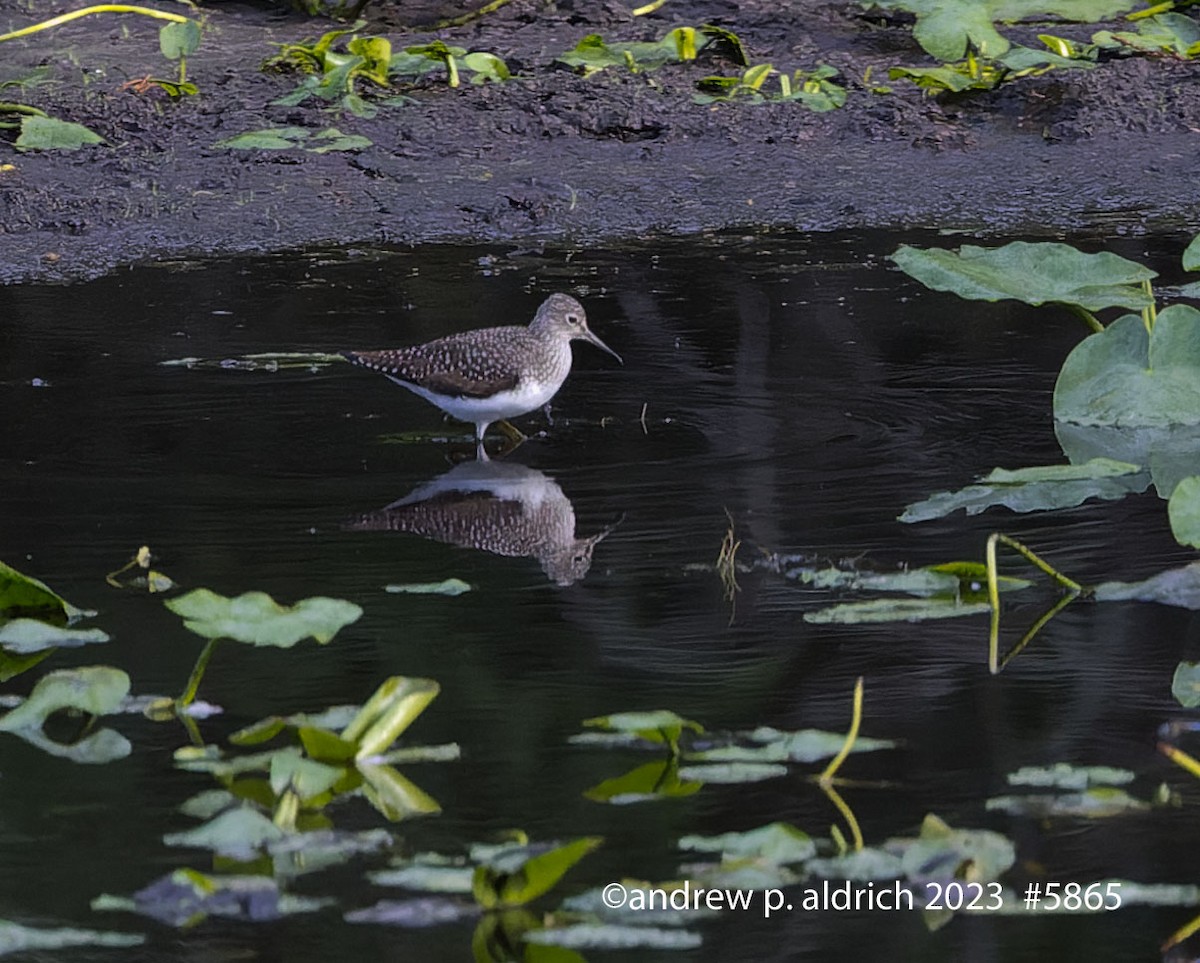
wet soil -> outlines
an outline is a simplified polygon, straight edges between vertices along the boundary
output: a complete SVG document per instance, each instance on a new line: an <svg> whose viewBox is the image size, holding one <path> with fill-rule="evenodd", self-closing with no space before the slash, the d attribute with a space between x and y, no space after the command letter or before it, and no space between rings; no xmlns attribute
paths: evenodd
<svg viewBox="0 0 1200 963"><path fill-rule="evenodd" d="M276 44L314 38L332 25L273 7L220 3L206 7L209 28L189 70L202 93L175 103L156 89L140 93L125 82L172 69L158 54L158 22L138 16L95 16L0 46L0 81L48 65L53 81L28 88L4 87L3 96L89 126L108 142L71 152L17 153L12 130L0 145L0 282L89 277L144 260L328 245L447 242L594 245L732 230L940 229L985 234L1116 233L1200 229L1200 187L1193 174L1200 133L1200 63L1129 56L1107 56L1094 71L1057 71L969 95L930 97L905 80L885 81L889 65L933 66L911 36L911 17L869 11L854 3L672 0L651 16L636 17L614 0L516 0L467 26L433 32L413 26L448 12L410 5L369 7L367 32L389 36L395 48L437 39L502 56L516 74L507 84L450 88L436 75L405 91L412 99L367 119L327 110L317 101L289 108L271 103L295 88L297 77L259 71ZM739 69L715 55L641 74L615 68L583 78L554 59L591 32L612 40L654 40L675 25L721 24L741 36L753 60L791 71L825 62L838 68L849 98L842 109L817 114L796 103L696 105L696 79ZM373 146L350 152L230 150L213 145L238 133L286 124L367 136ZM59 12L43 0L0 0L0 30L15 29ZM1034 45L1039 31L1086 40L1099 25L1031 24L1005 28L1012 40Z"/></svg>

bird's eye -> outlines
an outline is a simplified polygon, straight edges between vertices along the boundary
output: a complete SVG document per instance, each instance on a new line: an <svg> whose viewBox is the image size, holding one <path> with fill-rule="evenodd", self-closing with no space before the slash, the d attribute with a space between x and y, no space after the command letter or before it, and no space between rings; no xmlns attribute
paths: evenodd
<svg viewBox="0 0 1200 963"><path fill-rule="evenodd" d="M569 324L576 325L580 324L580 317L576 314L573 313L566 316L566 320Z"/></svg>

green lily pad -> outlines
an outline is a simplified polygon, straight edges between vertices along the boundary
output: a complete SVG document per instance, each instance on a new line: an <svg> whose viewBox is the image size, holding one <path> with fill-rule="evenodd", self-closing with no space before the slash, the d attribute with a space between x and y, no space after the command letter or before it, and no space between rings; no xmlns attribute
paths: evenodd
<svg viewBox="0 0 1200 963"><path fill-rule="evenodd" d="M1200 235L1196 235L1191 241L1184 250L1181 260L1182 266L1185 271L1192 272L1200 270Z"/></svg>
<svg viewBox="0 0 1200 963"><path fill-rule="evenodd" d="M988 798L985 809L1039 819L1058 817L1098 819L1143 812L1151 808L1150 804L1132 796L1124 790L1108 786L1098 786L1080 792L1054 795L1048 794L1033 794L1018 796L1005 796Z"/></svg>
<svg viewBox="0 0 1200 963"><path fill-rule="evenodd" d="M1116 581L1101 583L1092 590L1093 598L1099 601L1120 601L1131 600L1153 602L1193 610L1200 610L1200 562L1193 562L1188 565L1164 571L1142 581L1129 583Z"/></svg>
<svg viewBox="0 0 1200 963"><path fill-rule="evenodd" d="M813 859L806 864L809 871L817 878L860 881L897 879L904 876L904 868L901 860L897 855L876 848L866 847L861 850L853 851L835 857Z"/></svg>
<svg viewBox="0 0 1200 963"><path fill-rule="evenodd" d="M332 904L333 899L312 899L282 893L277 882L270 877L233 875L229 876L208 875L189 869L180 869L148 885L129 898L103 894L92 901L92 910L135 912L168 925L181 928L194 925L208 916L263 922L298 913L314 912Z"/></svg>
<svg viewBox="0 0 1200 963"><path fill-rule="evenodd" d="M20 150L59 150L74 151L86 145L105 143L104 138L83 125L43 116L23 116L21 120L21 132L14 145Z"/></svg>
<svg viewBox="0 0 1200 963"><path fill-rule="evenodd" d="M81 646L86 644L107 642L111 638L100 629L73 629L55 626L33 619L19 618L0 625L0 647L13 654L27 654L52 648Z"/></svg>
<svg viewBox="0 0 1200 963"><path fill-rule="evenodd" d="M1200 705L1200 663L1188 662L1180 662L1177 667L1173 676L1171 690L1174 697L1181 705L1187 708L1194 708Z"/></svg>
<svg viewBox="0 0 1200 963"><path fill-rule="evenodd" d="M1151 335L1139 315L1127 315L1078 344L1063 363L1054 392L1054 418L1083 425L1143 426L1200 425L1200 311L1186 305L1172 305L1159 313Z"/></svg>
<svg viewBox="0 0 1200 963"><path fill-rule="evenodd" d="M704 785L700 781L684 781L680 775L677 762L672 759L644 764L618 777L608 779L585 791L582 795L593 801L617 805L645 802L667 798L675 798L693 795Z"/></svg>
<svg viewBox="0 0 1200 963"><path fill-rule="evenodd" d="M184 619L186 628L205 638L225 638L258 646L290 647L310 636L322 645L328 643L341 628L356 621L363 614L360 607L344 600L321 597L307 598L290 607L278 604L269 595L259 592L248 592L235 598L227 598L206 589L197 589L182 596L165 601L167 608Z"/></svg>
<svg viewBox="0 0 1200 963"><path fill-rule="evenodd" d="M942 492L908 506L898 520L911 523L938 518L964 508L969 516L998 505L1020 513L1074 507L1091 498L1106 500L1119 499L1130 493L1140 493L1149 487L1151 479L1138 465L1105 458L1094 458L1082 464L1040 466L1010 471L997 468L974 484L955 492Z"/></svg>
<svg viewBox="0 0 1200 963"><path fill-rule="evenodd" d="M264 815L249 807L240 807L222 813L211 820L191 830L163 835L163 843L168 846L204 848L237 861L249 861L263 852L268 843L283 838L285 833Z"/></svg>
<svg viewBox="0 0 1200 963"><path fill-rule="evenodd" d="M618 950L625 949L690 949L700 946L702 941L699 935L683 929L599 923L581 923L571 925L550 927L527 931L524 935L525 942L574 949Z"/></svg>
<svg viewBox="0 0 1200 963"><path fill-rule="evenodd" d="M749 831L726 833L714 836L687 835L679 839L678 845L680 849L706 853L718 853L725 859L750 858L771 863L797 863L806 861L816 854L816 845L808 834L786 823L776 822Z"/></svg>
<svg viewBox="0 0 1200 963"><path fill-rule="evenodd" d="M504 848L475 869L472 884L473 895L480 906L487 910L525 905L550 890L569 869L604 842L601 837L583 837L564 844L542 844L518 845Z"/></svg>
<svg viewBox="0 0 1200 963"><path fill-rule="evenodd" d="M1097 457L1106 457L1143 466L1148 471L1159 497L1166 499L1170 497L1179 481L1193 475L1200 475L1200 423L1187 425L1179 424L1160 426L1126 425L1081 425L1062 420L1055 420L1055 433L1064 452L1072 463L1080 464Z"/></svg>
<svg viewBox="0 0 1200 963"><path fill-rule="evenodd" d="M679 768L679 778L684 781L720 784L738 784L759 782L787 775L789 771L786 766L767 763L751 762L734 762L694 764L690 763Z"/></svg>
<svg viewBox="0 0 1200 963"><path fill-rule="evenodd" d="M301 801L307 802L329 791L341 778L342 770L310 759L304 758L298 749L280 751L272 758L269 773L269 779L272 791L278 796L289 790L295 792Z"/></svg>
<svg viewBox="0 0 1200 963"><path fill-rule="evenodd" d="M990 612L990 605L986 602L963 603L951 598L908 599L904 598L885 598L839 604L803 614L803 621L814 624L870 624L900 622L917 622L936 619L956 618Z"/></svg>
<svg viewBox="0 0 1200 963"><path fill-rule="evenodd" d="M376 885L400 887L411 890L452 894L470 894L472 890L475 867L466 865L431 865L415 861L411 864L392 869L368 873L369 880Z"/></svg>
<svg viewBox="0 0 1200 963"><path fill-rule="evenodd" d="M902 10L916 14L917 22L913 30L914 39L932 56L945 61L959 60L966 54L969 44L984 57L999 58L1009 49L1009 41L995 29L994 23L1015 21L1030 17L1057 16L1070 21L1093 22L1107 20L1134 7L1136 0L862 0L863 6Z"/></svg>
<svg viewBox="0 0 1200 963"><path fill-rule="evenodd" d="M835 756L845 744L846 734L813 729L783 731L768 727L760 727L752 731L737 733L737 737L757 744L753 746L731 745L686 754L688 761L793 762L809 763ZM867 752L895 747L895 741L859 736L852 748L852 752Z"/></svg>
<svg viewBox="0 0 1200 963"><path fill-rule="evenodd" d="M1168 512L1173 535L1182 544L1200 548L1200 475L1193 475L1180 480L1169 498Z"/></svg>
<svg viewBox="0 0 1200 963"><path fill-rule="evenodd" d="M954 876L964 878L964 866L967 878L973 881L988 881L996 879L1014 864L1016 856L1013 843L1001 834L988 830L952 828L934 814L925 816L918 839L890 839L887 845L890 850L900 850L905 876L913 881Z"/></svg>
<svg viewBox="0 0 1200 963"><path fill-rule="evenodd" d="M404 900L381 900L372 906L347 912L343 917L349 923L366 923L414 928L421 928L458 922L480 916L481 910L472 903L441 897Z"/></svg>
<svg viewBox="0 0 1200 963"><path fill-rule="evenodd" d="M583 720L584 726L610 732L630 734L641 740L676 747L684 730L702 734L705 730L699 723L684 718L669 710L655 710L640 712L624 712Z"/></svg>
<svg viewBox="0 0 1200 963"><path fill-rule="evenodd" d="M126 672L107 666L88 666L51 672L38 681L27 699L0 719L0 731L39 730L50 715L64 709L76 709L96 716L116 712L129 691L130 681Z"/></svg>
<svg viewBox="0 0 1200 963"><path fill-rule="evenodd" d="M105 728L97 729L75 743L62 743L51 739L39 728L22 728L13 730L12 734L49 755L79 764L94 765L104 764L128 757L132 751L132 745L124 736L112 729Z"/></svg>
<svg viewBox="0 0 1200 963"><path fill-rule="evenodd" d="M1133 781L1136 775L1128 770L1102 766L1080 767L1064 763L1058 763L1049 767L1024 767L1008 775L1007 779L1010 785L1027 786L1045 788L1080 789L1103 785L1122 785Z"/></svg>
<svg viewBox="0 0 1200 963"><path fill-rule="evenodd" d="M451 578L435 583L424 583L390 584L384 587L386 592L397 594L433 594L449 596L456 596L471 591L472 587L468 583L456 578Z"/></svg>
<svg viewBox="0 0 1200 963"><path fill-rule="evenodd" d="M24 574L0 561L0 618L8 619L26 616L54 622L72 621L87 614L69 603L40 581Z"/></svg>
<svg viewBox="0 0 1200 963"><path fill-rule="evenodd" d="M145 942L145 937L136 933L109 932L72 928L35 928L0 919L0 955L38 951L52 951L78 946L121 947L139 946Z"/></svg>
<svg viewBox="0 0 1200 963"><path fill-rule="evenodd" d="M920 249L903 245L890 258L906 273L933 290L952 292L966 299L991 301L1014 300L1033 305L1052 303L1075 304L1092 311L1115 306L1138 310L1151 306L1152 300L1141 287L1142 282L1157 276L1155 271L1106 251L1090 255L1065 244L1045 242L1013 242L996 249L965 245L957 252L940 249Z"/></svg>
<svg viewBox="0 0 1200 963"><path fill-rule="evenodd" d="M1200 26L1191 18L1183 14L1167 12L1143 19L1137 22L1137 32L1125 31L1100 31L1093 35L1092 42L1101 48L1114 49L1127 48L1137 52L1160 55L1165 54L1181 59L1190 59L1200 52Z"/></svg>

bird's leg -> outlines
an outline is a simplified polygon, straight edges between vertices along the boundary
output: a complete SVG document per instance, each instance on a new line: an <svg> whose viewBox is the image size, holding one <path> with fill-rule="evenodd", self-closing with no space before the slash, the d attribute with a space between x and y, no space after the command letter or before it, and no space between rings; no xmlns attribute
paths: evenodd
<svg viewBox="0 0 1200 963"><path fill-rule="evenodd" d="M477 459L482 462L486 462L490 461L485 448L484 439L488 424L486 423L481 423L476 425L477 441Z"/></svg>
<svg viewBox="0 0 1200 963"><path fill-rule="evenodd" d="M551 404L548 400L543 407L543 412L545 416L548 426L553 427L555 422L553 421Z"/></svg>

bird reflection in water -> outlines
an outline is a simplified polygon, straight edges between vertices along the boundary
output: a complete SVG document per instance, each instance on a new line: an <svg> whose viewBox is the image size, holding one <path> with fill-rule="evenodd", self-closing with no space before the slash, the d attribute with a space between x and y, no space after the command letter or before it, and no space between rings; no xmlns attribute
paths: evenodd
<svg viewBox="0 0 1200 963"><path fill-rule="evenodd" d="M535 557L548 577L562 587L582 579L590 569L594 547L613 530L615 524L588 538L576 538L573 506L556 482L536 469L510 462L468 461L433 479L381 510L367 514L343 526L348 530L407 532L456 546L478 549L507 557Z"/></svg>

